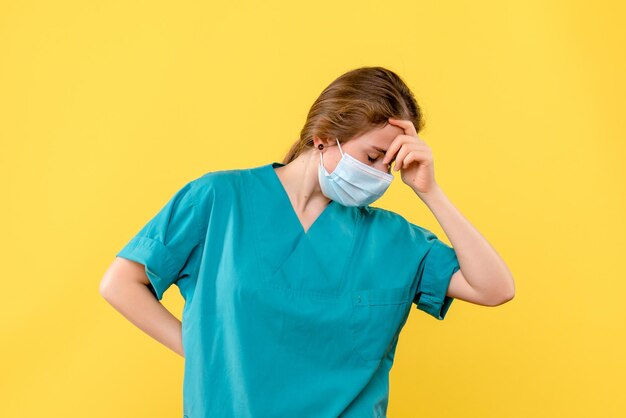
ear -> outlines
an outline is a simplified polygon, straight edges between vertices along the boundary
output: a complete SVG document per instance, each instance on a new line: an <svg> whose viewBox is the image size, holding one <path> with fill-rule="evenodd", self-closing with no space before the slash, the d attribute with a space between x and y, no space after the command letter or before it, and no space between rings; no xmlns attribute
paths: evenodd
<svg viewBox="0 0 626 418"><path fill-rule="evenodd" d="M323 139L316 135L313 135L313 144L315 149L318 149L318 144L323 144L325 148L334 143L336 143L334 139L329 139L325 138Z"/></svg>

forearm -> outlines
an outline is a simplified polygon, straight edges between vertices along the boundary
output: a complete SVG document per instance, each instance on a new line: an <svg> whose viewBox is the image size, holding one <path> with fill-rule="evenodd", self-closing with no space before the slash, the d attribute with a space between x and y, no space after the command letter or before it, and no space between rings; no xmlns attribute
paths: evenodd
<svg viewBox="0 0 626 418"><path fill-rule="evenodd" d="M503 298L508 299L513 297L515 290L513 277L511 272L492 246L488 242L473 226L450 201L441 188L437 185L426 194L415 192L429 208L438 221L455 250L463 274L466 279L475 290L486 295L491 295L495 298Z"/></svg>
<svg viewBox="0 0 626 418"><path fill-rule="evenodd" d="M184 357L182 342L182 323L158 301L146 286L140 283L125 282L123 283L114 283L109 285L103 297L118 311L131 322L153 338Z"/></svg>

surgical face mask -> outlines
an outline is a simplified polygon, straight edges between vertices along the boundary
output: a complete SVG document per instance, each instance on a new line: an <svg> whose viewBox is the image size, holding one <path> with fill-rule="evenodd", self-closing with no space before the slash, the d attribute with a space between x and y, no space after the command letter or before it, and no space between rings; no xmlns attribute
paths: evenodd
<svg viewBox="0 0 626 418"><path fill-rule="evenodd" d="M322 153L320 153L320 164L318 170L318 176L322 193L328 198L345 206L365 206L373 202L382 196L389 186L394 178L393 174L385 173L354 158L341 150L341 146L337 138L336 141L343 156L332 173L328 173L324 166L323 161Z"/></svg>

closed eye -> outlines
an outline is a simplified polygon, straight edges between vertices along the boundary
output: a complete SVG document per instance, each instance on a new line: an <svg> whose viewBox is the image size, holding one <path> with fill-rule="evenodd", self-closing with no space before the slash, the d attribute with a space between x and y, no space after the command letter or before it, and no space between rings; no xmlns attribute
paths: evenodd
<svg viewBox="0 0 626 418"><path fill-rule="evenodd" d="M368 155L368 160L372 163L373 163L379 159L379 157L373 158ZM390 164L387 164L387 168L386 171L387 173L391 173L391 168Z"/></svg>

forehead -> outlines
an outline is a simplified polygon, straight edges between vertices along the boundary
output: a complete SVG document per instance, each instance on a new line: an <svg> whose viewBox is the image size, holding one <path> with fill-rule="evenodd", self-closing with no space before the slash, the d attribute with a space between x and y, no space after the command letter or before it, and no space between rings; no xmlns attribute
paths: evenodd
<svg viewBox="0 0 626 418"><path fill-rule="evenodd" d="M395 138L399 135L405 132L397 126L389 124L387 124L381 128L375 128L356 138L355 137L355 142L364 147L377 147L384 150L387 150Z"/></svg>

